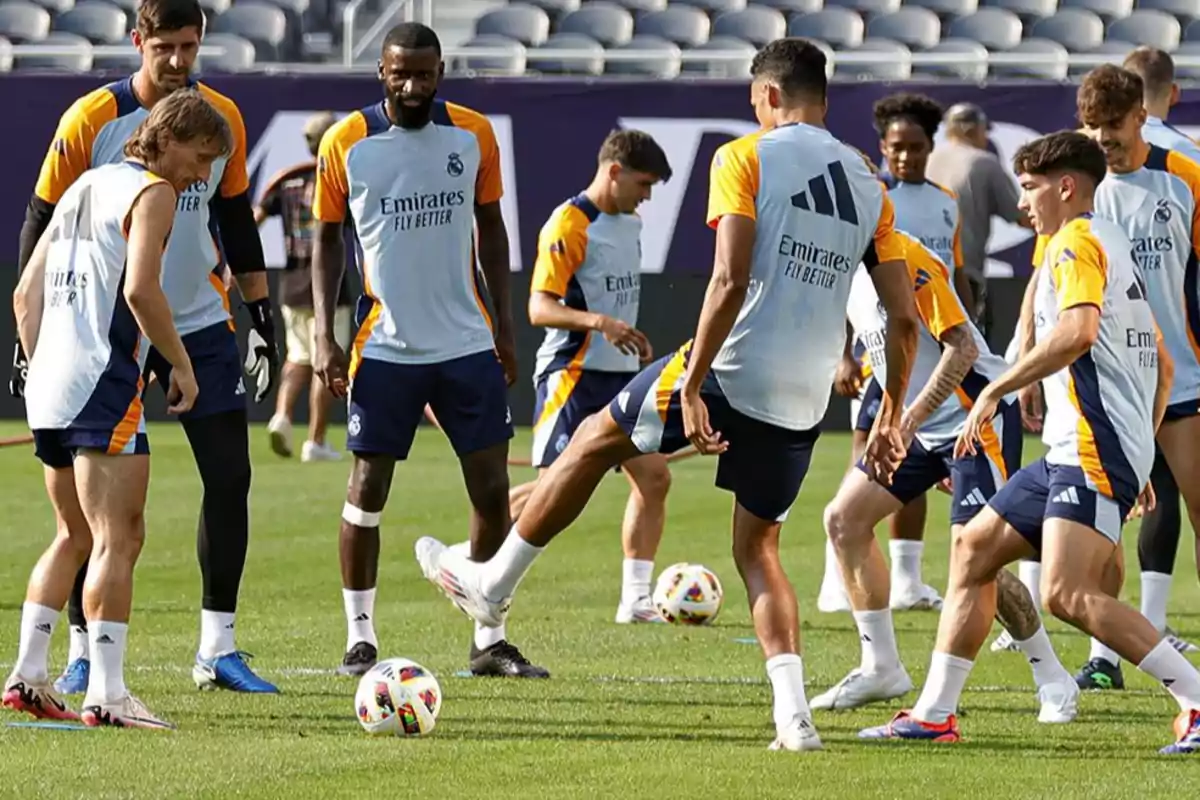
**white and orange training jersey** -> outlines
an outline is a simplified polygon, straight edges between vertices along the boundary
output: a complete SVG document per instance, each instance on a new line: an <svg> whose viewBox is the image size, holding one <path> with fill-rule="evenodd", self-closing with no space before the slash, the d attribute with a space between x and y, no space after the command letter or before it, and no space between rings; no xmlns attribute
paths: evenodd
<svg viewBox="0 0 1200 800"><path fill-rule="evenodd" d="M895 210L895 226L897 230L908 234L935 253L941 262L955 270L963 267L960 214L956 194L951 190L929 181L917 184L900 181L893 176L887 176L885 182Z"/></svg>
<svg viewBox="0 0 1200 800"><path fill-rule="evenodd" d="M175 223L163 262L163 286L180 336L222 323L232 324L227 293L220 279L213 272L222 259L209 205L215 196L234 197L247 191L249 184L246 165L246 134L242 117L234 102L200 82L191 85L227 119L234 146L230 154L214 161L209 182L199 181L177 196ZM34 195L51 204L58 204L67 189L89 168L125 161L124 145L149 112L136 98L130 77L96 89L78 100L62 115L51 146L42 165Z"/></svg>
<svg viewBox="0 0 1200 800"><path fill-rule="evenodd" d="M359 250L356 254L364 289L357 315L360 328L353 347L351 375L362 358L409 364L437 363L494 348L490 321L480 296L474 251L474 212L476 204L496 203L503 196L499 152L492 127L484 115L454 104L435 100L430 123L416 130L393 126L381 101L344 117L324 135L320 150L313 210L314 218L327 223L353 222Z"/></svg>
<svg viewBox="0 0 1200 800"><path fill-rule="evenodd" d="M1043 263L1037 274L1034 314L1037 341L1043 340L1056 325L1061 313L1078 305L1092 305L1100 309L1100 334L1090 350L1068 367L1042 380L1046 405L1042 439L1049 448L1047 463L1081 467L1092 489L1114 498L1114 483L1125 496L1136 496L1147 482L1154 457L1153 406L1158 377L1158 343L1160 336L1147 296L1146 284L1131 254L1129 237L1114 223L1087 214L1066 224L1045 243Z"/></svg>
<svg viewBox="0 0 1200 800"><path fill-rule="evenodd" d="M941 337L950 330L961 325L972 336L978 351L978 357L960 385L925 421L917 432L917 439L931 450L955 440L961 432L968 413L984 387L1007 370L1006 362L991 352L985 340L970 320L952 284L951 270L928 248L905 233L899 233L906 241L905 259L913 281L915 305L922 324L904 405L908 407L915 401L933 375L942 356ZM865 343L875 375L882 384L887 381L886 344L885 337L887 318L873 283L865 269L860 267L854 278L847 315L858 337Z"/></svg>
<svg viewBox="0 0 1200 800"><path fill-rule="evenodd" d="M100 431L114 430L114 446L118 452L142 425L141 378L148 347L123 294L126 267L128 226L134 202L147 188L166 181L137 164L125 162L85 170L60 197L45 235L49 237L44 280L44 306L37 344L29 366L25 393L28 424L31 430L75 428Z"/></svg>
<svg viewBox="0 0 1200 800"><path fill-rule="evenodd" d="M720 147L713 158L707 218L713 228L727 215L741 215L756 221L749 290L733 327L711 367L731 407L748 416L789 430L806 430L818 425L827 410L834 374L842 356L846 334L845 317L854 272L861 261L871 270L880 262L904 259L904 242L895 234L893 206L880 182L867 167L859 153L822 128L801 124L791 124L741 137Z"/></svg>

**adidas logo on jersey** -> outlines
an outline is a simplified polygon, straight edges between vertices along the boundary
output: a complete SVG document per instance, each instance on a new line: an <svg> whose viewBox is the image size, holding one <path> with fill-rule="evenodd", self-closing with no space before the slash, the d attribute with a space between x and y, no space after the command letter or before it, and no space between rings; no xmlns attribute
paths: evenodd
<svg viewBox="0 0 1200 800"><path fill-rule="evenodd" d="M980 508L987 505L988 501L980 489L976 486L960 502L960 507L976 507Z"/></svg>
<svg viewBox="0 0 1200 800"><path fill-rule="evenodd" d="M1076 487L1068 487L1052 498L1051 502L1061 504L1080 505L1081 503Z"/></svg>
<svg viewBox="0 0 1200 800"><path fill-rule="evenodd" d="M808 180L808 191L801 191L790 196L793 207L806 211L811 211L823 216L834 217L852 225L859 224L853 196L843 164L837 160L826 165L827 174L818 175Z"/></svg>

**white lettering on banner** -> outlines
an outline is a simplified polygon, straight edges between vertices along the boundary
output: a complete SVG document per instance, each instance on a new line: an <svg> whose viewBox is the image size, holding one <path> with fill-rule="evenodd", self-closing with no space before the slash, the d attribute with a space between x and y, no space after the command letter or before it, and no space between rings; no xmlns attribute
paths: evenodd
<svg viewBox="0 0 1200 800"><path fill-rule="evenodd" d="M638 210L643 222L641 271L647 273L662 273L665 267L683 199L691 178L696 157L702 137L708 133L718 133L738 137L758 130L758 124L738 119L680 118L637 118L621 117L617 124L623 129L637 129L651 135L664 149L673 172L673 180L654 188L652 198ZM692 226L705 224L702 220L684 220L686 231ZM707 272L710 265L690 265L699 271ZM707 165L704 165L703 185L707 188Z"/></svg>
<svg viewBox="0 0 1200 800"><path fill-rule="evenodd" d="M276 112L246 158L248 174L258 176L253 186L253 198L256 203L261 199L271 178L281 171L311 158L302 132L304 122L320 110ZM521 270L521 260L515 162L513 152L512 121L509 115L488 116L494 130L500 152L504 191L501 204L509 239L511 270ZM277 218L271 218L264 223L261 230L265 258L269 268L281 268L286 265L281 221Z"/></svg>

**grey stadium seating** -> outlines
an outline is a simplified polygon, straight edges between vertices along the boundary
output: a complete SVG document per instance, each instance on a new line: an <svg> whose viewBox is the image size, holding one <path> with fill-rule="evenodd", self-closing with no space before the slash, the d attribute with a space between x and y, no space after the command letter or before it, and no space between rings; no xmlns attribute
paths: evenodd
<svg viewBox="0 0 1200 800"><path fill-rule="evenodd" d="M51 23L51 16L44 8L24 0L11 0L0 5L0 34L13 44L35 43L45 38L49 32Z"/></svg>
<svg viewBox="0 0 1200 800"><path fill-rule="evenodd" d="M894 12L900 8L900 0L826 0L826 7L836 7L847 8L866 16L870 16Z"/></svg>
<svg viewBox="0 0 1200 800"><path fill-rule="evenodd" d="M945 38L927 52L931 54L946 55L948 60L944 63L914 66L913 78L934 79L949 79L976 82L984 81L988 74L987 58L988 54L987 48L974 40L955 38Z"/></svg>
<svg viewBox="0 0 1200 800"><path fill-rule="evenodd" d="M783 13L775 9L756 5L740 11L730 12L718 16L714 22L712 32L713 36L723 36L736 37L760 47L769 42L786 35L787 23Z"/></svg>
<svg viewBox="0 0 1200 800"><path fill-rule="evenodd" d="M616 0L617 4L633 13L664 10L669 4L669 0Z"/></svg>
<svg viewBox="0 0 1200 800"><path fill-rule="evenodd" d="M1200 80L1200 68L1177 65L1176 70L1176 77L1180 80L1188 80L1193 81ZM1196 42L1182 42L1176 52L1177 54L1195 57L1200 57L1200 43Z"/></svg>
<svg viewBox="0 0 1200 800"><path fill-rule="evenodd" d="M1000 8L1013 12L1027 25L1035 21L1049 16L1057 10L1058 0L984 0L982 6Z"/></svg>
<svg viewBox="0 0 1200 800"><path fill-rule="evenodd" d="M288 40L287 19L283 11L276 6L254 0L240 0L226 12L215 19L209 26L209 30L214 33L229 33L245 38L254 44L257 54L265 61L281 61L286 55L285 44Z"/></svg>
<svg viewBox="0 0 1200 800"><path fill-rule="evenodd" d="M1041 57L1038 61L996 63L992 67L991 74L998 78L1017 78L1062 81L1068 76L1068 51L1062 44L1048 39L1031 38L1023 40L1005 54L1019 55L1035 54Z"/></svg>
<svg viewBox="0 0 1200 800"><path fill-rule="evenodd" d="M86 39L75 34L63 32L50 32L39 44L60 46L70 48L72 52L56 55L24 55L16 57L16 68L23 70L39 70L85 72L93 67L93 56L91 50L91 43Z"/></svg>
<svg viewBox="0 0 1200 800"><path fill-rule="evenodd" d="M527 69L542 73L552 74L601 75L604 70L604 47L594 39L583 34L557 33L550 36L542 48L533 48L526 51L526 59ZM591 58L571 59L561 59L538 55L539 49L567 49L582 53L590 54Z"/></svg>
<svg viewBox="0 0 1200 800"><path fill-rule="evenodd" d="M890 81L908 80L911 75L911 51L899 42L881 38L873 38L865 41L860 46L846 52L876 54L884 58L874 63L850 64L838 67L838 73L848 78L861 80Z"/></svg>
<svg viewBox="0 0 1200 800"><path fill-rule="evenodd" d="M674 5L662 11L645 13L638 17L635 23L635 35L643 35L656 36L671 42L683 48L692 48L703 44L709 39L711 24L708 15L698 8L685 5Z"/></svg>
<svg viewBox="0 0 1200 800"><path fill-rule="evenodd" d="M54 26L56 30L76 34L84 37L94 44L109 44L121 42L127 37L130 27L127 21L126 13L121 9L103 0L84 0L56 19Z"/></svg>
<svg viewBox="0 0 1200 800"><path fill-rule="evenodd" d="M867 27L867 36L885 38L897 41L914 50L927 50L936 46L941 38L941 22L935 13L927 9L918 7L904 7L895 12L880 15L872 19Z"/></svg>
<svg viewBox="0 0 1200 800"><path fill-rule="evenodd" d="M550 17L542 8L522 3L515 3L486 13L476 21L476 32L477 36L490 35L499 35L519 42L528 47L537 47L547 40L550 32Z"/></svg>
<svg viewBox="0 0 1200 800"><path fill-rule="evenodd" d="M1019 18L1010 11L997 8L980 8L975 13L955 19L950 26L948 32L951 36L975 39L990 50L1006 50L1016 46L1021 39L1023 26Z"/></svg>
<svg viewBox="0 0 1200 800"><path fill-rule="evenodd" d="M1129 16L1118 19L1109 24L1106 39L1114 41L1124 41L1135 45L1144 44L1171 51L1178 47L1181 39L1181 25L1175 17L1164 12L1152 10L1135 10Z"/></svg>
<svg viewBox="0 0 1200 800"><path fill-rule="evenodd" d="M209 46L222 48L226 51L220 55L205 55L200 60L203 72L238 72L251 68L256 60L257 52L253 43L245 38L231 34L214 33L206 36L204 43Z"/></svg>
<svg viewBox="0 0 1200 800"><path fill-rule="evenodd" d="M811 13L816 11L823 7L823 0L756 0L755 6L760 7L764 7L778 10L786 14L803 13Z"/></svg>
<svg viewBox="0 0 1200 800"><path fill-rule="evenodd" d="M1032 36L1057 41L1073 52L1090 52L1101 44L1104 38L1104 24L1098 15L1088 10L1075 8L1060 9L1054 16L1038 21L1031 30Z"/></svg>
<svg viewBox="0 0 1200 800"><path fill-rule="evenodd" d="M471 55L462 59L462 67L467 71L478 74L493 75L519 75L524 73L527 65L527 49L520 41L497 34L480 34L466 44L480 48L499 49L506 51L503 55Z"/></svg>
<svg viewBox="0 0 1200 800"><path fill-rule="evenodd" d="M749 76L751 63L758 48L748 41L736 37L715 35L705 44L693 49L702 52L708 50L730 53L741 52L741 57L736 60L689 61L682 64L682 73L691 76L721 78L745 78Z"/></svg>
<svg viewBox="0 0 1200 800"><path fill-rule="evenodd" d="M1114 19L1126 16L1133 11L1133 0L1060 0L1059 8L1082 8L1092 11L1097 14L1107 23Z"/></svg>
<svg viewBox="0 0 1200 800"><path fill-rule="evenodd" d="M1137 0L1136 9L1159 10L1174 15L1183 27L1200 17L1200 0Z"/></svg>
<svg viewBox="0 0 1200 800"><path fill-rule="evenodd" d="M680 4L694 6L707 12L718 13L722 13L744 9L747 5L747 0L674 0L673 4Z"/></svg>
<svg viewBox="0 0 1200 800"><path fill-rule="evenodd" d="M610 51L610 55L624 50L631 51L653 51L654 54L641 57L634 60L614 58L606 58L605 74L635 76L645 78L673 78L679 75L681 70L680 48L672 42L653 36L643 35L633 37L629 42Z"/></svg>
<svg viewBox="0 0 1200 800"><path fill-rule="evenodd" d="M591 37L607 48L621 45L629 41L633 35L634 19L629 11L617 4L600 0L583 5L580 9L565 16L559 23L558 32L583 34Z"/></svg>
<svg viewBox="0 0 1200 800"><path fill-rule="evenodd" d="M860 15L853 11L845 8L830 7L811 14L793 16L789 24L788 35L819 40L827 43L836 49L857 47L865 38L865 25Z"/></svg>

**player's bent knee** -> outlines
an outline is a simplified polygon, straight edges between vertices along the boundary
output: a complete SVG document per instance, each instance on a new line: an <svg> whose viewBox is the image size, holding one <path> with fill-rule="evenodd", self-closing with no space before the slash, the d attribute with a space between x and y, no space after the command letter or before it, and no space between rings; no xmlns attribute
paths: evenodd
<svg viewBox="0 0 1200 800"><path fill-rule="evenodd" d="M839 495L825 507L823 517L826 534L836 549L859 544L869 538L873 538L874 534L870 527L858 524L851 506Z"/></svg>
<svg viewBox="0 0 1200 800"><path fill-rule="evenodd" d="M356 527L365 528L379 528L382 512L368 512L350 502L346 502L343 507L342 514L342 519L349 524Z"/></svg>
<svg viewBox="0 0 1200 800"><path fill-rule="evenodd" d="M656 457L640 457L627 462L625 466L639 493L645 498L664 502L671 488L672 480L671 471L664 458Z"/></svg>
<svg viewBox="0 0 1200 800"><path fill-rule="evenodd" d="M989 543L986 529L967 524L952 532L951 559L951 573L957 575L960 580L972 585L984 584L994 579L997 573L1004 565L996 556L994 549Z"/></svg>

